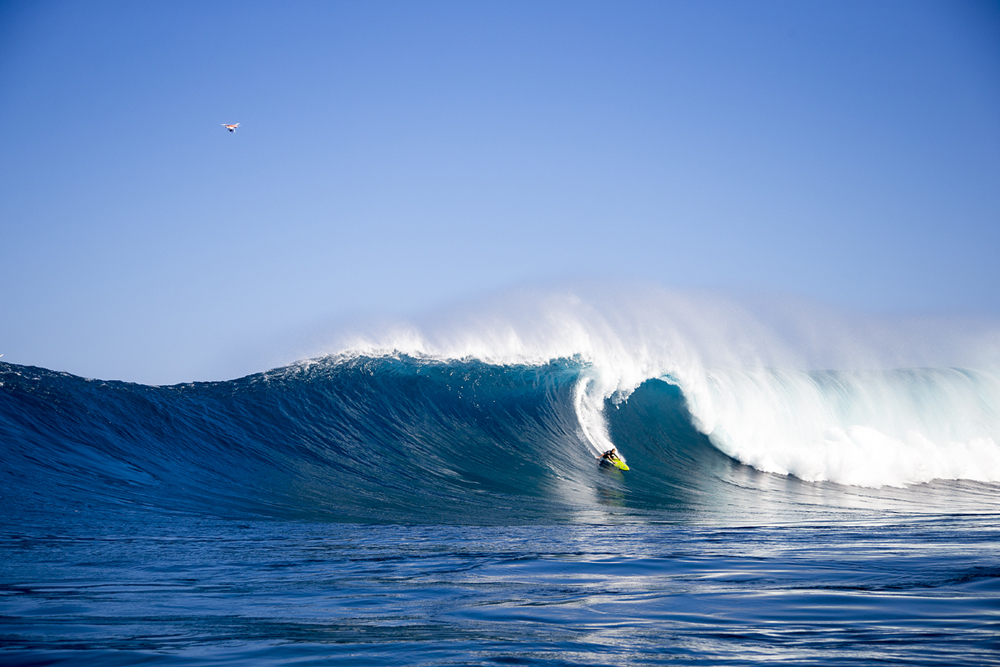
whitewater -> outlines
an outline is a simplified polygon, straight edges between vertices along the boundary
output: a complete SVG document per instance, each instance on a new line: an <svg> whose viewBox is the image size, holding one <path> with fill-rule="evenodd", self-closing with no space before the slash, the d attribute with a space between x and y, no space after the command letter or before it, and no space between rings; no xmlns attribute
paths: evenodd
<svg viewBox="0 0 1000 667"><path fill-rule="evenodd" d="M787 297L752 298L642 286L511 291L406 320L350 323L291 346L272 368L231 380L158 386L80 377L42 368L0 362L0 662L7 664L300 664L541 665L732 664L996 664L1000 632L1000 326L988 320L857 315ZM599 455L614 446L630 464L627 473L599 463Z"/></svg>

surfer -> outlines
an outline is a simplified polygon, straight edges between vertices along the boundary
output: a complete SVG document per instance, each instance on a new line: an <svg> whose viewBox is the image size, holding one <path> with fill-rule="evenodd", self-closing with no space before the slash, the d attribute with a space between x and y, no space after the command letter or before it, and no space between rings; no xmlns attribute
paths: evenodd
<svg viewBox="0 0 1000 667"><path fill-rule="evenodd" d="M600 458L602 462L607 462L617 468L624 470L629 470L628 466L620 457L617 452L616 448L613 447L602 455Z"/></svg>
<svg viewBox="0 0 1000 667"><path fill-rule="evenodd" d="M240 123L235 123L237 124L222 124L230 133L234 133L238 127L239 127Z"/></svg>

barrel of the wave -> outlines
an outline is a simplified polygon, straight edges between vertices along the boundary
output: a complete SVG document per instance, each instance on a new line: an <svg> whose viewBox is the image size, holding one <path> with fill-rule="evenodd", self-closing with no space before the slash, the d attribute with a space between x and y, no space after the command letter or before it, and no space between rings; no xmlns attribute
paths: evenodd
<svg viewBox="0 0 1000 667"><path fill-rule="evenodd" d="M600 459L602 465L607 464L624 471L628 471L629 467L620 456L614 447L603 454Z"/></svg>

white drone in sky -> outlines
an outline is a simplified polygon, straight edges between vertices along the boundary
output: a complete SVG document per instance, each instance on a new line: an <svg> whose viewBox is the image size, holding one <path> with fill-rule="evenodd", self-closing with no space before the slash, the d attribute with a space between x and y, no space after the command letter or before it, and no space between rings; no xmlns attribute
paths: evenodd
<svg viewBox="0 0 1000 667"><path fill-rule="evenodd" d="M238 127L239 127L240 123L235 123L237 124L222 124L222 126L226 128L230 133L234 133Z"/></svg>

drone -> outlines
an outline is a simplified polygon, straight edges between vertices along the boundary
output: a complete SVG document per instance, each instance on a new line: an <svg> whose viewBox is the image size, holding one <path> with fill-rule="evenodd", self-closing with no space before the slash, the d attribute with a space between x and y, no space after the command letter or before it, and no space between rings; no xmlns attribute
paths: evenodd
<svg viewBox="0 0 1000 667"><path fill-rule="evenodd" d="M239 127L240 123L235 123L237 124L222 124L222 126L226 128L230 133L234 133L238 127Z"/></svg>

